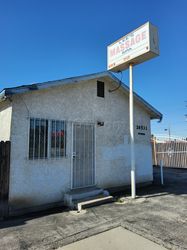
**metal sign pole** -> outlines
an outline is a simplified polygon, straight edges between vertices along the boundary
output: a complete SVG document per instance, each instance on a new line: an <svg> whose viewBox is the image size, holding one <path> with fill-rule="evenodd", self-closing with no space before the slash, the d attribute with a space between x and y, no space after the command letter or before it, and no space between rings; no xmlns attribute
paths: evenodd
<svg viewBox="0 0 187 250"><path fill-rule="evenodd" d="M131 63L129 66L129 82L130 86L129 97L129 109L130 127L130 140L131 146L130 144L131 156L131 197L134 199L136 196L136 184L135 167L135 160L134 143L134 114L133 110L134 106L133 101L133 74L132 69L133 71L133 66Z"/></svg>
<svg viewBox="0 0 187 250"><path fill-rule="evenodd" d="M164 185L163 170L163 160L161 160L160 163L160 167L161 181L161 185Z"/></svg>

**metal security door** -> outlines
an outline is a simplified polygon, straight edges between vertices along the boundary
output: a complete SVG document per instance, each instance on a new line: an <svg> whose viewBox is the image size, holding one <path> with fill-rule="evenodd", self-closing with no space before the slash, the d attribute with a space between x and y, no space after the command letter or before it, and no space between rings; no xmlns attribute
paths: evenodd
<svg viewBox="0 0 187 250"><path fill-rule="evenodd" d="M73 126L73 154L72 158L73 158L72 184L72 188L81 188L85 187L92 186L95 184L95 136L94 125L92 124L86 124L74 123Z"/></svg>

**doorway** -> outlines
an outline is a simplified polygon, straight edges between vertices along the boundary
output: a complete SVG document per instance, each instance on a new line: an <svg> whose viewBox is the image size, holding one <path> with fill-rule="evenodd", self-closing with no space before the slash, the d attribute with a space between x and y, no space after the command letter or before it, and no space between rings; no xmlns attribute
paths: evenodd
<svg viewBox="0 0 187 250"><path fill-rule="evenodd" d="M73 123L73 152L72 159L73 157L72 163L73 167L72 174L72 188L74 189L87 187L96 185L95 184L95 128L94 124Z"/></svg>

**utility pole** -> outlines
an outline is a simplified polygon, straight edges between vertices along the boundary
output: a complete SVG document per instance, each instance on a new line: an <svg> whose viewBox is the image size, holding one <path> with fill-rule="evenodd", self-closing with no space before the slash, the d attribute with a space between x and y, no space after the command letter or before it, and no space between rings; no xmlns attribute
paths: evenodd
<svg viewBox="0 0 187 250"><path fill-rule="evenodd" d="M167 129L163 129L166 131L168 131L169 141L171 140L171 129L170 124Z"/></svg>

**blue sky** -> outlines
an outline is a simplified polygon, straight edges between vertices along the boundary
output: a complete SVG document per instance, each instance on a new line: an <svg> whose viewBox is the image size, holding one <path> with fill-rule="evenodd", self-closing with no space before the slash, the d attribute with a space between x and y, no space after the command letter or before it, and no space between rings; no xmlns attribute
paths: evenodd
<svg viewBox="0 0 187 250"><path fill-rule="evenodd" d="M159 31L160 49L160 56L154 59L139 65L134 68L134 90L164 114L164 118L162 123L152 122L152 132L159 134L167 133L163 131L170 126L172 134L187 137L187 123L184 116L187 111L186 103L187 99L187 50L185 46L187 45L187 0L159 0L155 1L151 0L135 0L131 1L119 0L114 1L110 0L96 0L92 1L84 0L74 0L70 1L62 0L0 0L0 31L1 35L0 44L0 89L7 87L64 78L83 74L87 74L106 70L106 46L146 22L149 21L158 27ZM123 73L123 81L128 85L128 70Z"/></svg>

